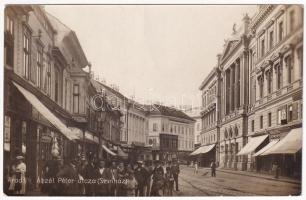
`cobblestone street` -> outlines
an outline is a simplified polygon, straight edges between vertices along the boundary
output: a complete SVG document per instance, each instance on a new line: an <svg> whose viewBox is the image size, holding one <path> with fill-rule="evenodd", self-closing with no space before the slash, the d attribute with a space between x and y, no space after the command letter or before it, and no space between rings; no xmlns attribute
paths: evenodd
<svg viewBox="0 0 306 200"><path fill-rule="evenodd" d="M210 169L204 168L199 169L198 174L194 174L194 168L187 167L185 166L181 166L181 173L179 179L179 192L175 192L175 196L242 196L267 195L276 195L280 196L293 195L299 195L302 186L298 183L291 183L280 181L272 180L268 180L263 178L255 177L251 177L243 175L233 174L217 171L217 178L210 177Z"/></svg>

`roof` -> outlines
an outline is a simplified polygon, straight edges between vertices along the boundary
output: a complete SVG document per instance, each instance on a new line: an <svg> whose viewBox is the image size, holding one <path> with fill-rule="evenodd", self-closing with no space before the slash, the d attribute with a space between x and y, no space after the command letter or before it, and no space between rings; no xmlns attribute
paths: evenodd
<svg viewBox="0 0 306 200"><path fill-rule="evenodd" d="M102 91L100 90L105 89L109 91L118 97L123 99L127 98L124 95L110 87L104 84L93 79L90 79L91 83L96 90L97 91Z"/></svg>
<svg viewBox="0 0 306 200"><path fill-rule="evenodd" d="M61 52L65 57L66 59L70 61L71 60L67 52L67 48L65 48L65 41L70 41L72 44L74 48L69 48L70 53L74 53L73 59L75 59L79 61L80 67L84 68L88 65L88 61L76 35L76 33L58 19L49 13L47 11L46 14L51 24L54 28L56 31L55 42L55 46L59 48Z"/></svg>
<svg viewBox="0 0 306 200"><path fill-rule="evenodd" d="M216 70L217 72L217 67L214 67L208 75L201 84L199 88L201 90L208 84L211 78L213 78L213 75L214 77Z"/></svg>
<svg viewBox="0 0 306 200"><path fill-rule="evenodd" d="M173 117L180 118L192 121L194 122L195 120L180 110L173 108L161 105L155 104L151 106L150 105L146 105L147 108L150 115L151 114L160 115Z"/></svg>

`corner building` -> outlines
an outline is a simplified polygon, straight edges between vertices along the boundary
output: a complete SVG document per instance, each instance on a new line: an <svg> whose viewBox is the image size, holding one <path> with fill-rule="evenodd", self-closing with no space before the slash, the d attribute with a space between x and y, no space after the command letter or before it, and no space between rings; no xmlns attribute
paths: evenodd
<svg viewBox="0 0 306 200"><path fill-rule="evenodd" d="M248 115L248 134L249 140L265 135L267 136L262 144L267 144L280 141L292 131L302 127L302 85L303 63L303 7L296 5L267 5L260 6L258 11L253 18L250 26L250 30L253 36L251 41L249 50L250 62L250 103ZM281 152L277 154L270 154L268 150L264 156L254 156L254 154L248 154L248 169L261 172L269 172L273 162L277 162L281 169L281 175L290 176L299 176L301 172L301 149L295 153Z"/></svg>

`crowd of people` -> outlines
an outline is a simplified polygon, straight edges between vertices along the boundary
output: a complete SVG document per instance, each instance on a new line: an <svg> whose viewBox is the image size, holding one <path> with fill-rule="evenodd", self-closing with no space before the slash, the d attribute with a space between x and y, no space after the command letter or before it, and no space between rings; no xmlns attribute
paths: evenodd
<svg viewBox="0 0 306 200"><path fill-rule="evenodd" d="M109 160L97 159L93 156L89 155L86 160L79 157L69 160L67 163L63 164L59 157L53 156L51 160L46 161L45 165L43 168L41 176L38 179L38 183L41 193L51 196L114 196L172 196L175 188L178 192L178 176L180 172L178 161L176 160L164 162L157 160L138 161L135 163L129 163L128 161L116 160ZM19 184L15 185L10 184L10 189L13 194L26 194L22 190L24 186ZM24 172L15 174L25 174L24 163L20 157L18 166Z"/></svg>

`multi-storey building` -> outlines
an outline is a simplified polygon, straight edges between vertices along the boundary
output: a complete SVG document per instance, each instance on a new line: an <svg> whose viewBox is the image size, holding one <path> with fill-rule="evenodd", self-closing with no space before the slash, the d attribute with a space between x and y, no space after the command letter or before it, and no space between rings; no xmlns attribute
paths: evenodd
<svg viewBox="0 0 306 200"><path fill-rule="evenodd" d="M183 109L184 114L185 113L196 121L194 125L194 148L196 148L200 146L201 144L201 133L200 135L202 128L202 123L201 116L200 111L201 113L201 107L192 107L191 105L191 107Z"/></svg>
<svg viewBox="0 0 306 200"><path fill-rule="evenodd" d="M303 7L296 5L261 5L251 20L247 15L243 19L242 27L237 30L234 25L232 37L226 41L224 50L218 61L218 67L221 73L219 81L220 89L217 97L220 101L220 137L218 142L220 146L220 166L228 168L271 172L272 163L277 163L280 167L282 175L301 175L302 122L302 85L303 63ZM210 125L203 121L203 129Z"/></svg>
<svg viewBox="0 0 306 200"><path fill-rule="evenodd" d="M249 41L248 30L250 22L248 15L244 15L242 27L237 30L233 27L232 37L227 40L222 54L219 61L219 69L221 70L220 85L220 160L220 166L229 168L240 169L246 169L245 159L243 156L237 156L237 154L246 142L245 138L247 133L247 116L246 116L248 101L248 43Z"/></svg>
<svg viewBox="0 0 306 200"><path fill-rule="evenodd" d="M91 80L92 84L98 91L102 91L105 93L107 101L111 104L114 109L119 111L122 115L121 116L120 131L118 132L119 136L119 143L125 147L124 149L129 153L130 159L132 161L140 160L151 159L151 152L148 147L148 122L147 113L144 107L140 104L126 97L117 90L112 88L105 84L95 80ZM114 133L108 133L111 135Z"/></svg>
<svg viewBox="0 0 306 200"><path fill-rule="evenodd" d="M202 129L200 135L201 147L198 148L192 155L196 156L198 161L199 161L201 166L209 166L211 160L215 160L219 164L219 142L218 144L219 138L219 111L220 107L219 102L220 98L218 97L219 91L219 85L220 71L216 66L205 79L202 83L199 89L202 91L202 109L201 113Z"/></svg>
<svg viewBox="0 0 306 200"><path fill-rule="evenodd" d="M265 5L259 7L258 11L253 18L249 28L253 36L249 46L250 66L250 106L248 116L248 134L250 142L256 138L261 137L265 138L263 144L271 143L271 145L284 138L291 131L302 126L302 85L303 63L303 8L298 5ZM260 171L269 171L273 162L277 161L281 168L282 175L293 175L293 172L299 173L301 166L301 155L299 150L297 154L283 155L284 154L261 156L253 156L249 153L248 160L250 169ZM289 166L292 170L286 170Z"/></svg>
<svg viewBox="0 0 306 200"><path fill-rule="evenodd" d="M174 158L178 158L185 157L186 152L189 154L193 149L194 143L194 126L195 120L190 117L181 111L176 109L161 105L155 104L151 106L146 106L149 112L148 116L149 120L149 144L152 145L154 151L152 152L154 160L170 160Z"/></svg>
<svg viewBox="0 0 306 200"><path fill-rule="evenodd" d="M45 161L51 158L51 152L55 153L63 158L67 158L74 149L75 148L68 148L71 144L70 140L78 138L68 126L74 126L75 122L72 118L72 114L66 105L71 105L70 99L66 99L64 95L65 88L63 82L67 75L64 71L67 71L67 64L62 60L66 60L58 48L60 44L55 42L57 36L57 32L48 17L42 6L8 6L5 10L6 23L5 38L7 45L5 48L6 53L5 66L5 104L4 106L6 123L9 125L5 131L7 140L7 150L5 166L10 166L9 161L14 159L16 155L24 154L28 170L26 175L31 183L36 186L36 178L41 176L41 169ZM82 64L75 67L81 68L88 63L84 54L79 54ZM53 146L58 146L60 149L53 149ZM82 50L75 50L82 53ZM73 40L77 40L76 36Z"/></svg>
<svg viewBox="0 0 306 200"><path fill-rule="evenodd" d="M84 71L85 67L89 65L76 34L72 30L50 14L46 13L43 6L6 6L5 15L4 81L5 85L4 114L5 121L4 132L4 161L5 173L10 173L12 161L19 155L24 155L27 167L26 176L29 186L37 186L37 178L42 177L42 170L47 160L51 159L53 154L65 161L79 155L86 155L86 151L96 151L99 143L100 131L93 129L91 115L88 115L90 98L96 91L90 89L90 74Z"/></svg>

